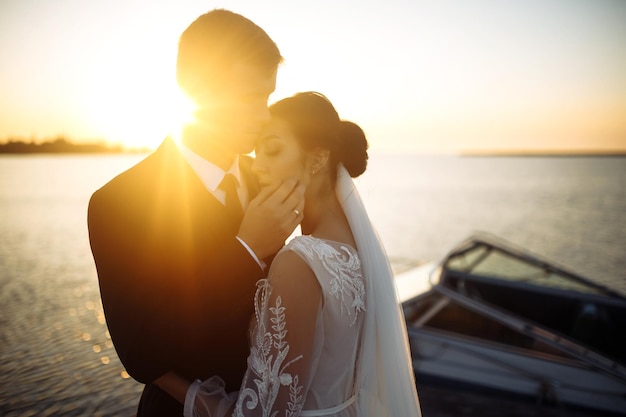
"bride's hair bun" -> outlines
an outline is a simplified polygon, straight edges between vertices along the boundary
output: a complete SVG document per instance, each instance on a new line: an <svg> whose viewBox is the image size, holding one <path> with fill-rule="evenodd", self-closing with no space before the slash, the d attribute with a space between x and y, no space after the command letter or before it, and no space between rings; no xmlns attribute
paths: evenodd
<svg viewBox="0 0 626 417"><path fill-rule="evenodd" d="M361 128L353 122L342 120L340 124L339 139L339 159L353 179L359 176L366 170L368 158L368 143L366 139L365 134Z"/></svg>
<svg viewBox="0 0 626 417"><path fill-rule="evenodd" d="M368 145L364 132L359 126L351 122L341 120L332 103L322 94L315 92L303 92L281 100L273 104L269 108L272 117L286 121L302 146L306 149L311 150L320 147L330 149L330 170L332 179L336 179L336 166L341 162L353 178L362 174L366 169L368 157L367 151Z"/></svg>

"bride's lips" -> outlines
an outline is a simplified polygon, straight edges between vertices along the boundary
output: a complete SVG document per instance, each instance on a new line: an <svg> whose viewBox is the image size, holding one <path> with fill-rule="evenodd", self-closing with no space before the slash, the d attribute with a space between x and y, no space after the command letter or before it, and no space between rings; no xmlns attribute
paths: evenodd
<svg viewBox="0 0 626 417"><path fill-rule="evenodd" d="M271 181L268 180L263 178L257 177L258 183L260 187L266 187L270 185L271 185Z"/></svg>
<svg viewBox="0 0 626 417"><path fill-rule="evenodd" d="M259 186L262 188L264 187L268 187L272 186L277 185L277 181L271 179L266 177L257 177Z"/></svg>

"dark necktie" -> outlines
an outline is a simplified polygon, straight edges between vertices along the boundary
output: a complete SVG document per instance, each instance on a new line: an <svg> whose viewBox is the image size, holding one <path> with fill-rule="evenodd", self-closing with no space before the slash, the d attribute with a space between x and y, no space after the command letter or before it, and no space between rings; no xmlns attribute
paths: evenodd
<svg viewBox="0 0 626 417"><path fill-rule="evenodd" d="M237 186L238 182L235 176L232 174L227 173L220 184L219 188L225 192L225 205L226 209L231 217L239 224L243 217L243 210L237 191Z"/></svg>

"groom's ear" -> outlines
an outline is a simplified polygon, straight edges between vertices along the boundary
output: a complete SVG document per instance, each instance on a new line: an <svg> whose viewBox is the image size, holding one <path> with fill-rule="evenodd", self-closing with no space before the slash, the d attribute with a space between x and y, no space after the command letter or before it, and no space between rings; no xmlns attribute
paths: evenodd
<svg viewBox="0 0 626 417"><path fill-rule="evenodd" d="M321 170L326 167L330 156L330 150L325 148L318 147L313 150L311 154L311 175L314 175Z"/></svg>

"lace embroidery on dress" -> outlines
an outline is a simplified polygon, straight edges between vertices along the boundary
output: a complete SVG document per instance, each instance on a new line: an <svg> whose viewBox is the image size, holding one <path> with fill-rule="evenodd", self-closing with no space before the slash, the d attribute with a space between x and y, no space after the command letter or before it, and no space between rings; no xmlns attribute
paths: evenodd
<svg viewBox="0 0 626 417"><path fill-rule="evenodd" d="M289 351L289 345L285 340L287 329L285 317L285 309L282 305L282 298L278 296L273 307L269 307L269 299L272 289L267 279L257 281L257 290L255 294L255 313L256 319L255 340L250 352L249 374L246 379L252 377L256 390L249 387L247 381L243 381L246 388L241 391L236 406L234 416L243 417L244 402L247 409L252 410L260 406L263 417L272 417L278 415L278 411L271 412L281 385L289 387L289 400L284 416L289 417L298 415L303 405L304 399L302 392L303 387L299 383L298 375L293 376L285 371L288 366L302 358L302 354L284 364ZM266 327L267 312L271 313L269 320L271 330Z"/></svg>
<svg viewBox="0 0 626 417"><path fill-rule="evenodd" d="M361 270L360 258L346 245L340 245L340 251L323 240L310 236L299 236L291 241L288 246L302 253L310 259L314 259L314 255L318 258L331 277L330 282L330 294L341 300L341 309L349 315L354 311L354 316L350 326L356 322L358 313L365 310L365 285Z"/></svg>

